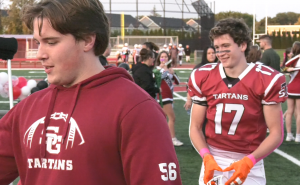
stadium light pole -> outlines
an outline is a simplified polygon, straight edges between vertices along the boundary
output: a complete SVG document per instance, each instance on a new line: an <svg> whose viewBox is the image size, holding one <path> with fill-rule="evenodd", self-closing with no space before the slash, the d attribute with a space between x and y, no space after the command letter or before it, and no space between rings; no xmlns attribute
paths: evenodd
<svg viewBox="0 0 300 185"><path fill-rule="evenodd" d="M254 3L254 7L253 18L253 41L252 41L254 45L255 43L255 5Z"/></svg>
<svg viewBox="0 0 300 185"><path fill-rule="evenodd" d="M267 27L268 21L268 13L267 4L265 4L266 7L265 11L266 9L265 15L266 13L265 20L265 34L268 34L267 29L268 31Z"/></svg>

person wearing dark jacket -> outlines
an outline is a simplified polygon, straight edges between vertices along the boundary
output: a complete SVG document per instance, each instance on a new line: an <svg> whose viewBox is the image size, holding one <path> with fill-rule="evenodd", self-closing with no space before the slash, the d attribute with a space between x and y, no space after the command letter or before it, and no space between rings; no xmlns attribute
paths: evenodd
<svg viewBox="0 0 300 185"><path fill-rule="evenodd" d="M154 98L156 97L156 93L160 92L159 91L159 89L156 85L155 80L153 77L152 67L155 59L154 53L151 51L146 49L142 49L140 53L141 61L141 63L138 63L135 67L134 71L133 72L133 76L135 83L143 89L151 96Z"/></svg>
<svg viewBox="0 0 300 185"><path fill-rule="evenodd" d="M102 66L104 66L108 65L107 57L110 55L111 51L111 46L109 43L108 46L103 54L99 56L100 64L101 62Z"/></svg>

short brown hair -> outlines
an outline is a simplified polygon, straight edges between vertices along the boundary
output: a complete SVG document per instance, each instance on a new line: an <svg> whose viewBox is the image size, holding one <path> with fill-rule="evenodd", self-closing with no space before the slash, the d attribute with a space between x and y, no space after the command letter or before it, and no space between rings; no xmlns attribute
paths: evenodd
<svg viewBox="0 0 300 185"><path fill-rule="evenodd" d="M270 44L272 44L272 37L268 35L261 35L259 38L259 40L265 40Z"/></svg>
<svg viewBox="0 0 300 185"><path fill-rule="evenodd" d="M225 34L229 34L233 39L235 43L239 46L244 42L247 44L247 47L245 51L245 56L247 56L250 49L250 46L252 41L250 35L248 26L245 23L242 19L226 18L228 19L223 19L218 22L215 27L214 27L210 30L210 34L209 34L211 41L214 41L215 38L221 36Z"/></svg>
<svg viewBox="0 0 300 185"><path fill-rule="evenodd" d="M295 41L293 44L292 51L293 55L295 56L299 54L300 54L300 42L299 41Z"/></svg>
<svg viewBox="0 0 300 185"><path fill-rule="evenodd" d="M103 54L106 49L108 45L110 32L109 29L109 24L102 5L99 0L43 0L33 5L28 5L23 8L22 13L22 18L26 25L29 29L33 30L33 22L35 18L40 18L41 21L45 18L48 19L52 27L57 31L62 34L69 34L73 35L76 41L84 40L86 36L93 34L97 35L94 47L94 52L96 56ZM41 32L43 22L39 23L39 31Z"/></svg>
<svg viewBox="0 0 300 185"><path fill-rule="evenodd" d="M256 45L253 46L252 47L251 45L250 50L246 58L247 62L249 63L253 62L251 63L255 63L261 59L262 53L258 46Z"/></svg>

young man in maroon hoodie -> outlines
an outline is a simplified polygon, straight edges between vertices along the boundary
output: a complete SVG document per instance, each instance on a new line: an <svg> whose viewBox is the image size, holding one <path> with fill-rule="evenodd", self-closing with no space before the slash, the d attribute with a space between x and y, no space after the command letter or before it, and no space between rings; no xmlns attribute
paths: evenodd
<svg viewBox="0 0 300 185"><path fill-rule="evenodd" d="M164 114L158 104L145 92L135 85L131 78L125 70L113 67L104 68L99 61L98 56L102 54L107 46L109 37L109 25L101 3L97 0L45 0L23 9L23 19L26 24L34 33L34 39L39 46L37 56L41 60L51 86L33 94L18 104L1 119L0 124L0 185L6 185L14 180L19 175L21 185L63 185L67 184L110 185L181 185L179 166Z"/></svg>

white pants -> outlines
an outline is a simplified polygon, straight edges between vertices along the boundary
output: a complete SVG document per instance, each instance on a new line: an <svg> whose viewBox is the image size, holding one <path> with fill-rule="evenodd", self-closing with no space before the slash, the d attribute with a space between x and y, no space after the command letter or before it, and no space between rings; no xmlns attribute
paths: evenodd
<svg viewBox="0 0 300 185"><path fill-rule="evenodd" d="M246 154L243 154L232 152L223 151L215 148L209 147L210 151L214 157L215 160L219 166L223 169L227 168L228 167L235 161L242 159L245 155ZM250 171L243 185L266 185L266 181L264 165L263 160L258 161L255 165ZM214 176L224 175L228 180L233 174L234 172L234 169L233 171L225 172L214 171ZM202 162L202 164L199 181L199 185L205 185L203 180L204 176L204 165ZM224 184L219 184L222 185Z"/></svg>
<svg viewBox="0 0 300 185"><path fill-rule="evenodd" d="M190 56L186 56L186 62L189 62L190 60Z"/></svg>

